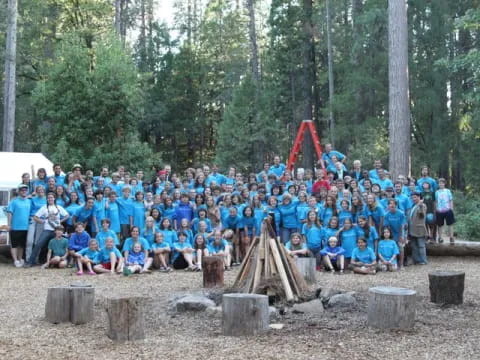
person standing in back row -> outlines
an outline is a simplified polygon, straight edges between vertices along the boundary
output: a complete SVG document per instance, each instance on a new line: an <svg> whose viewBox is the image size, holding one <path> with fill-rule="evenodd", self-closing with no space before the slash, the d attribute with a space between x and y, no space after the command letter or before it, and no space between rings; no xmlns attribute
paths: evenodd
<svg viewBox="0 0 480 360"><path fill-rule="evenodd" d="M24 263L23 256L26 245L28 228L29 226L29 220L31 208L31 202L29 198L27 198L29 186L25 184L22 184L18 186L19 195L9 203L7 210L8 229L10 232L11 250L11 254L13 261L15 267L22 267Z"/></svg>
<svg viewBox="0 0 480 360"><path fill-rule="evenodd" d="M413 192L411 196L412 197L413 205L410 211L408 219L408 225L409 238L412 249L413 264L423 265L427 265L426 246L426 237L427 233L426 224L426 217L427 209L421 197L421 194L417 192Z"/></svg>

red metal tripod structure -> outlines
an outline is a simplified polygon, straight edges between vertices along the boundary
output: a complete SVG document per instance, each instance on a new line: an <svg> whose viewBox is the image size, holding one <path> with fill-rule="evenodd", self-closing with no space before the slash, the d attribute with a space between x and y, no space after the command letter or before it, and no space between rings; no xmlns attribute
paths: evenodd
<svg viewBox="0 0 480 360"><path fill-rule="evenodd" d="M322 158L322 152L321 143L312 120L303 120L300 126L293 146L290 153L287 164L287 170L292 171L295 164L298 158L299 153L301 152L301 148L307 129L309 130L313 140L313 145L315 149L318 159L321 160ZM325 170L323 162L319 161L322 167L324 173L325 175Z"/></svg>

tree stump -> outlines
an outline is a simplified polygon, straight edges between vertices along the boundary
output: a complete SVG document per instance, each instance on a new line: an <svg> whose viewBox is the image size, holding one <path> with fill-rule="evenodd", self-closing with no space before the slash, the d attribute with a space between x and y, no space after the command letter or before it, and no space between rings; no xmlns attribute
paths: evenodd
<svg viewBox="0 0 480 360"><path fill-rule="evenodd" d="M294 260L299 271L308 284L312 284L316 282L315 274L316 272L316 259L312 257L299 257Z"/></svg>
<svg viewBox="0 0 480 360"><path fill-rule="evenodd" d="M218 256L206 256L208 257L203 257L202 261L203 275L203 288L224 287L224 262L222 257Z"/></svg>
<svg viewBox="0 0 480 360"><path fill-rule="evenodd" d="M442 304L453 304L457 305L463 303L463 298L465 274L464 272L454 271L435 271L430 273L429 274L429 286L431 298L431 302Z"/></svg>
<svg viewBox="0 0 480 360"><path fill-rule="evenodd" d="M70 290L70 297L71 301L70 314L70 320L73 324L77 325L84 324L88 322L93 320L94 316L94 302L95 298L94 293L94 289L91 285L77 286L71 285Z"/></svg>
<svg viewBox="0 0 480 360"><path fill-rule="evenodd" d="M70 321L70 288L65 286L60 286L58 287L52 287L48 288L47 298L45 308L45 314L47 321L55 324Z"/></svg>
<svg viewBox="0 0 480 360"><path fill-rule="evenodd" d="M114 341L119 342L141 340L145 338L143 304L143 298L139 297L127 297L123 298L116 298L108 299L107 309L108 321L108 325L107 336Z"/></svg>
<svg viewBox="0 0 480 360"><path fill-rule="evenodd" d="M94 316L94 289L91 285L82 283L75 283L68 287L63 286L59 287L52 287L48 289L45 311L46 319L50 322L55 323L67 322L69 321L76 325L83 324L93 320Z"/></svg>
<svg viewBox="0 0 480 360"><path fill-rule="evenodd" d="M404 288L386 287L381 287L369 288L368 313L367 325L383 329L410 329L414 326L416 307L416 291Z"/></svg>
<svg viewBox="0 0 480 360"><path fill-rule="evenodd" d="M227 336L244 336L255 335L267 331L269 327L269 313L268 296L255 294L227 294L223 295L222 311L223 333Z"/></svg>

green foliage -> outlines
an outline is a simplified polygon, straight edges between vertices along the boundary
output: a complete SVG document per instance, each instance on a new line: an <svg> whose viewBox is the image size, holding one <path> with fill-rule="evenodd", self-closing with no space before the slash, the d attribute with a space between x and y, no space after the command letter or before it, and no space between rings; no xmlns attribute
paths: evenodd
<svg viewBox="0 0 480 360"><path fill-rule="evenodd" d="M459 237L463 239L480 241L480 197L477 195L466 195L461 192L455 192L454 196L455 216L456 220L455 227L455 231Z"/></svg>
<svg viewBox="0 0 480 360"><path fill-rule="evenodd" d="M135 69L132 62L118 41L112 37L99 38L94 48L88 48L79 36L73 36L64 40L57 53L58 61L51 68L45 80L38 83L33 95L34 102L44 123L41 130L44 152L67 168L74 163L79 162L96 169L105 164L112 166L120 164L133 164L137 167L149 168L152 157L152 151L147 145L139 142L137 134L137 122L142 116L142 94Z"/></svg>

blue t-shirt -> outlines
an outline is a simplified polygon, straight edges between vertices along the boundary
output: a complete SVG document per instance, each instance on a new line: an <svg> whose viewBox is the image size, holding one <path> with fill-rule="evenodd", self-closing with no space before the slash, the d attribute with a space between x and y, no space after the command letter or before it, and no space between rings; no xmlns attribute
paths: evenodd
<svg viewBox="0 0 480 360"><path fill-rule="evenodd" d="M31 205L30 212L30 216L34 216L37 211L43 206L47 204L46 197L40 197L36 196L31 198Z"/></svg>
<svg viewBox="0 0 480 360"><path fill-rule="evenodd" d="M133 248L136 242L135 242L133 238L130 237L125 240L122 250L122 252L128 251L130 252L128 253L133 252ZM141 237L138 238L138 243L140 243L142 247L142 251L149 250L150 250L150 246L147 240Z"/></svg>
<svg viewBox="0 0 480 360"><path fill-rule="evenodd" d="M340 246L333 247L327 246L321 250L320 253L321 255L326 256L328 252L329 253L332 253L336 255L332 257L329 259L333 262L336 262L338 256L343 255L345 254L345 250Z"/></svg>
<svg viewBox="0 0 480 360"><path fill-rule="evenodd" d="M279 178L283 175L286 168L285 164L281 163L278 165L272 165L269 170L268 174L273 174L278 178Z"/></svg>
<svg viewBox="0 0 480 360"><path fill-rule="evenodd" d="M304 224L302 228L302 233L306 238L306 244L308 249L314 253L318 252L321 248L322 241L323 235L323 231L322 227L317 227L319 226L315 225L308 226L308 224Z"/></svg>
<svg viewBox="0 0 480 360"><path fill-rule="evenodd" d="M322 156L322 160L326 163L325 166L328 167L329 165L333 165L333 162L331 158L332 156L336 156L339 161L342 161L345 157L345 155L335 150L332 150L328 153L323 153Z"/></svg>
<svg viewBox="0 0 480 360"><path fill-rule="evenodd" d="M242 217L241 224L241 228L247 227L248 236L252 236L254 235L253 232L254 227L256 227L256 221L254 217L252 216L250 217Z"/></svg>
<svg viewBox="0 0 480 360"><path fill-rule="evenodd" d="M393 240L380 240L378 244L378 254L382 256L384 260L389 261L392 257L394 255L398 255L399 253L399 249L396 242ZM397 263L397 261L396 256L395 259L391 262L395 264Z"/></svg>
<svg viewBox="0 0 480 360"><path fill-rule="evenodd" d="M376 207L372 209L368 206L365 207L365 216L369 217L371 216L374 222L374 223L378 225L380 222L381 217L383 217L385 213L384 209L383 208L378 202Z"/></svg>
<svg viewBox="0 0 480 360"><path fill-rule="evenodd" d="M226 240L224 239L219 243L221 244L216 244L216 243L212 241L207 246L207 248L210 254L214 254L225 251L225 249L228 244Z"/></svg>
<svg viewBox="0 0 480 360"><path fill-rule="evenodd" d="M86 247L77 252L79 255L88 257L91 260L96 264L100 263L98 262L100 253L98 250L92 250L88 247Z"/></svg>
<svg viewBox="0 0 480 360"><path fill-rule="evenodd" d="M192 246L187 242L186 241L182 243L177 241L173 245L174 251L173 260L175 261L181 253L178 251L186 248L192 248Z"/></svg>
<svg viewBox="0 0 480 360"><path fill-rule="evenodd" d="M421 178L417 179L417 191L419 192L423 192L423 183L428 183L430 186L430 191L431 191L435 192L438 188L438 184L437 183L433 178L429 177L419 177Z"/></svg>
<svg viewBox="0 0 480 360"><path fill-rule="evenodd" d="M81 222L85 224L87 224L91 219L94 213L94 208L88 209L84 206L83 206L79 208L78 208L75 213L76 219L77 222Z"/></svg>
<svg viewBox="0 0 480 360"><path fill-rule="evenodd" d="M166 230L160 230L160 232L162 232L164 236L164 240L163 241L169 244L170 247L173 247L173 244L177 242L178 242L178 237L176 231L172 230L164 229Z"/></svg>
<svg viewBox="0 0 480 360"><path fill-rule="evenodd" d="M400 210L396 210L395 213L388 211L385 213L384 220L384 226L389 226L391 229L393 234L394 240L398 242L400 236L404 237L404 227L407 223L407 219L404 213Z"/></svg>
<svg viewBox="0 0 480 360"><path fill-rule="evenodd" d="M354 227L349 229L341 231L339 238L340 243L343 248L345 251L344 255L346 259L351 258L353 250L355 249L358 237L357 232Z"/></svg>
<svg viewBox="0 0 480 360"><path fill-rule="evenodd" d="M72 250L79 251L85 248L88 248L88 245L90 240L90 236L86 231L82 231L84 232L80 233L74 232L70 237L68 247Z"/></svg>
<svg viewBox="0 0 480 360"><path fill-rule="evenodd" d="M143 201L139 202L140 201L136 201L130 206L132 206L133 214L133 226L138 226L142 230L145 226L145 215L146 209Z"/></svg>
<svg viewBox="0 0 480 360"><path fill-rule="evenodd" d="M288 204L282 204L278 206L278 210L280 211L282 223L282 227L290 229L293 229L298 228L296 213L296 205L293 201Z"/></svg>
<svg viewBox="0 0 480 360"><path fill-rule="evenodd" d="M106 212L105 205L106 201L107 200L103 199L101 201L95 200L94 205L94 209L93 213L95 218L96 219L98 228L93 230L96 232L99 232L101 228L101 220L105 218L106 218Z"/></svg>
<svg viewBox="0 0 480 360"><path fill-rule="evenodd" d="M119 233L120 233L121 228L120 224L119 209L117 202L113 202L109 201L108 203L108 207L106 213L107 218L111 221L110 227L114 232Z"/></svg>
<svg viewBox="0 0 480 360"><path fill-rule="evenodd" d="M222 222L224 228L234 230L239 229L241 226L241 217L238 215L237 215L233 217L229 215L229 216L226 217L224 222Z"/></svg>
<svg viewBox="0 0 480 360"><path fill-rule="evenodd" d="M8 213L12 214L11 223L11 230L24 231L28 230L30 214L31 212L31 203L30 199L26 198L17 197L17 198L11 201L8 206L7 211Z"/></svg>
<svg viewBox="0 0 480 360"><path fill-rule="evenodd" d="M110 237L113 238L114 242L116 246L120 244L118 238L116 234L113 230L109 229L110 230L105 231L102 229L101 231L97 233L95 237L98 243L99 248L104 248L105 246L106 239Z"/></svg>
<svg viewBox="0 0 480 360"><path fill-rule="evenodd" d="M373 263L376 259L376 257L374 251L369 247L364 248L366 249L360 250L361 249L357 247L353 250L352 255L352 260L361 262L365 264L369 264Z"/></svg>
<svg viewBox="0 0 480 360"><path fill-rule="evenodd" d="M292 251L292 246L291 241L289 241L285 244L285 248L290 251ZM307 249L307 244L305 243L301 243L300 246L301 247L294 250L307 250L308 248Z"/></svg>
<svg viewBox="0 0 480 360"><path fill-rule="evenodd" d="M151 249L153 250L157 249L168 248L166 247L170 248L170 245L167 243L163 241L160 243L155 242L151 244Z"/></svg>
<svg viewBox="0 0 480 360"><path fill-rule="evenodd" d="M133 217L133 200L130 198L125 198L122 196L123 197L119 197L116 201L118 205L119 215L120 224L124 225L125 224L130 224L130 217Z"/></svg>
<svg viewBox="0 0 480 360"><path fill-rule="evenodd" d="M365 232L360 226L356 226L355 228L358 237L362 237L366 239L367 243L367 247L375 248L374 247L375 239L376 241L379 237L375 227L371 226L370 225L370 230L368 238L366 238L365 233Z"/></svg>
<svg viewBox="0 0 480 360"><path fill-rule="evenodd" d="M102 247L98 256L98 262L101 263L109 263L110 261L110 254L113 252L117 258L118 259L122 258L122 256L119 250L115 247L108 249L104 247L103 248Z"/></svg>
<svg viewBox="0 0 480 360"><path fill-rule="evenodd" d="M136 264L141 265L143 266L145 262L145 253L142 251L137 253L133 252L129 252L127 261L127 265L131 265Z"/></svg>

